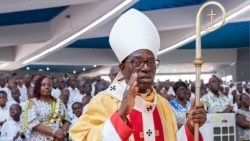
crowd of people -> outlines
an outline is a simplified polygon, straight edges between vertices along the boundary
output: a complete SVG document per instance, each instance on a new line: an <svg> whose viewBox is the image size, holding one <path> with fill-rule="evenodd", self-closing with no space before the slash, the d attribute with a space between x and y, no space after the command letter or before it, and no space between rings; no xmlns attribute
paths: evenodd
<svg viewBox="0 0 250 141"><path fill-rule="evenodd" d="M78 78L75 76L71 76L67 78L60 76L40 75L10 76L2 74L0 78L0 123L1 135L0 139L6 141L31 139L36 140L61 140L65 138L70 139L67 132L86 109L91 98L101 91L107 89L110 83L104 80L99 76L91 78L90 77ZM228 113L232 112L236 113L236 119L239 137L250 140L250 128L250 89L247 81L225 84L216 76L213 74L206 85L202 80L201 87L201 101L204 103L207 113ZM195 96L195 87L194 82L188 81L181 81L173 82L166 80L165 82L157 81L154 86L157 92L169 102L176 117L179 129L186 121L188 113L190 109L192 100ZM118 66L113 66L110 72L110 80L112 81L117 74L119 70Z"/></svg>
<svg viewBox="0 0 250 141"><path fill-rule="evenodd" d="M222 80L213 74L206 85L202 80L201 87L200 91L201 97L200 101L204 104L204 107L207 113L236 113L236 119L238 135L239 140L250 140L250 86L247 81L233 83L231 82L227 84L223 84ZM185 81L171 82L168 79L164 82L158 82L156 89L158 93L167 99L170 103L177 119L178 127L180 127L184 124L186 120L187 114L191 106L191 100L195 98L195 86L194 82L189 81L189 82Z"/></svg>
<svg viewBox="0 0 250 141"><path fill-rule="evenodd" d="M60 76L44 75L40 74L36 75L12 76L4 74L0 74L0 128L1 133L0 140L8 141L29 139L30 140L61 140L68 137L68 131L70 127L81 115L91 98L100 91L104 90L108 87L109 83L98 76L91 78L78 78L73 75L67 78Z"/></svg>

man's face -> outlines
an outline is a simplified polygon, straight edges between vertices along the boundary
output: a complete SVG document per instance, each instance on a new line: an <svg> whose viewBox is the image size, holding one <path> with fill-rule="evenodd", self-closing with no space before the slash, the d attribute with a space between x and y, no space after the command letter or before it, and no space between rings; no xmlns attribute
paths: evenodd
<svg viewBox="0 0 250 141"><path fill-rule="evenodd" d="M159 93L160 95L166 99L168 98L168 96L166 92L165 88L162 88Z"/></svg>
<svg viewBox="0 0 250 141"><path fill-rule="evenodd" d="M28 86L30 85L31 81L31 76L29 75L25 75L23 80L25 85Z"/></svg>
<svg viewBox="0 0 250 141"><path fill-rule="evenodd" d="M219 91L220 87L220 82L218 78L214 77L212 77L212 79L211 77L209 81L210 89L212 92L216 92L217 93Z"/></svg>
<svg viewBox="0 0 250 141"><path fill-rule="evenodd" d="M73 104L72 106L73 114L74 114L79 118L82 114L83 106L80 104Z"/></svg>
<svg viewBox="0 0 250 141"><path fill-rule="evenodd" d="M82 94L85 94L90 95L92 90L92 86L91 82L80 82L78 88Z"/></svg>
<svg viewBox="0 0 250 141"><path fill-rule="evenodd" d="M82 98L82 102L83 106L87 105L90 101L91 100L91 96L89 95L86 96Z"/></svg>
<svg viewBox="0 0 250 141"><path fill-rule="evenodd" d="M138 89L139 87L139 92L142 91L144 91L148 89L153 85L156 69L156 67L152 67L152 64L155 64L155 58L152 52L148 50L146 50L142 49L144 50L139 50L129 55L125 61L120 66L121 71L125 78L127 82L128 82L131 76L134 72L137 72L138 76L137 83ZM143 64L143 66L141 68L137 67L141 64Z"/></svg>
<svg viewBox="0 0 250 141"><path fill-rule="evenodd" d="M6 85L6 80L4 78L0 78L0 86L3 87Z"/></svg>
<svg viewBox="0 0 250 141"><path fill-rule="evenodd" d="M112 66L110 70L109 77L111 81L112 82L115 78L119 72L120 70L118 65L114 66Z"/></svg>
<svg viewBox="0 0 250 141"><path fill-rule="evenodd" d="M69 99L69 93L70 93L68 89L66 88L64 88L61 92L60 99L65 103L63 104L67 104Z"/></svg>
<svg viewBox="0 0 250 141"><path fill-rule="evenodd" d="M16 87L17 85L17 83L15 79L11 79L10 81L9 79L8 85L10 89L11 87L11 89Z"/></svg>
<svg viewBox="0 0 250 141"><path fill-rule="evenodd" d="M164 83L164 87L167 91L170 87L170 85L171 85L169 80L166 80Z"/></svg>
<svg viewBox="0 0 250 141"><path fill-rule="evenodd" d="M5 106L7 101L7 95L0 93L0 106Z"/></svg>
<svg viewBox="0 0 250 141"><path fill-rule="evenodd" d="M16 101L19 101L20 93L19 89L17 88L13 88L11 91L12 98Z"/></svg>
<svg viewBox="0 0 250 141"><path fill-rule="evenodd" d="M58 87L61 91L65 86L65 83L63 79L61 78L60 77L57 81L58 85Z"/></svg>
<svg viewBox="0 0 250 141"><path fill-rule="evenodd" d="M237 89L241 94L243 91L243 89L242 84L237 84Z"/></svg>
<svg viewBox="0 0 250 141"><path fill-rule="evenodd" d="M84 90L85 94L86 94L90 95L92 90L92 86L91 83L87 82L89 83L85 83L84 86Z"/></svg>
<svg viewBox="0 0 250 141"><path fill-rule="evenodd" d="M10 109L10 115L13 119L17 119L20 118L21 112L20 106L19 108L17 104L15 104L11 106Z"/></svg>
<svg viewBox="0 0 250 141"><path fill-rule="evenodd" d="M69 85L73 88L75 88L77 83L77 81L75 77L71 77L73 78L70 78L70 81Z"/></svg>
<svg viewBox="0 0 250 141"><path fill-rule="evenodd" d="M24 83L24 79L22 78L18 78L16 81L17 85L21 87L22 87L22 86Z"/></svg>

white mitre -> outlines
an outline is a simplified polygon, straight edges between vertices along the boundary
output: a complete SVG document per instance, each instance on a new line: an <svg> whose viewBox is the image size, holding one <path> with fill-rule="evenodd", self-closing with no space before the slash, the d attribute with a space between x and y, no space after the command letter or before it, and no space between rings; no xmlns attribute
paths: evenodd
<svg viewBox="0 0 250 141"><path fill-rule="evenodd" d="M155 26L151 21L149 18L139 11L134 9L131 9L126 12L117 20L112 29L109 38L109 42L119 61L120 62L121 62L128 56L132 53L140 49L147 49L151 51L154 55L156 59L160 46L160 39L159 34Z"/></svg>

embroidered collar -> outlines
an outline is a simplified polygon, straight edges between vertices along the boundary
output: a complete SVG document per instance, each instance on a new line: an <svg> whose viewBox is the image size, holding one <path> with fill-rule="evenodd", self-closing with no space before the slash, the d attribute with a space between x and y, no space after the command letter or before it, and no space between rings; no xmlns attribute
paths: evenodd
<svg viewBox="0 0 250 141"><path fill-rule="evenodd" d="M135 104L134 109L135 109L141 112L153 112L155 107L156 107L157 100L157 96L155 91L152 86L151 88L151 92L149 96L146 96L146 99L144 99L140 96L136 96L135 100ZM123 98L123 94L127 86L127 85L125 81L126 80L118 81L115 79L111 84L105 91L111 94L115 97L120 101L122 101ZM149 101L151 102L148 102Z"/></svg>

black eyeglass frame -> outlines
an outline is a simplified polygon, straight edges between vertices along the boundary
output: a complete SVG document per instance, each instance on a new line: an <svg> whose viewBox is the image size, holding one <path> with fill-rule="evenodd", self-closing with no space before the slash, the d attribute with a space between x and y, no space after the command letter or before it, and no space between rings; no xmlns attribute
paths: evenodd
<svg viewBox="0 0 250 141"><path fill-rule="evenodd" d="M136 64L133 62L139 60L137 59L133 60L122 62L125 63L131 63L132 67L138 70L142 69L144 66L146 62L147 64L147 66L151 69L157 69L158 68L160 64L160 60L156 59L158 60L155 60L155 62L154 66L148 65L148 61L143 61L143 65L140 65L140 67L137 66L137 67L133 64Z"/></svg>

